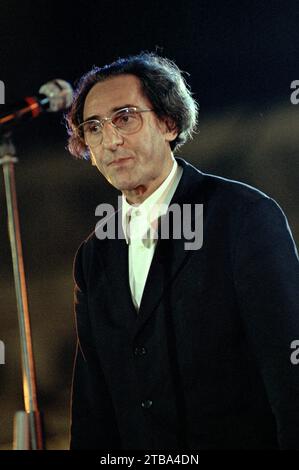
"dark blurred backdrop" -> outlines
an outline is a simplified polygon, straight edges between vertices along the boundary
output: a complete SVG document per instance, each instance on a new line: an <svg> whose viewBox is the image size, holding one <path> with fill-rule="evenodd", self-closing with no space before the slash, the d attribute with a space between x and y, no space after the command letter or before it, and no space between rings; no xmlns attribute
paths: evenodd
<svg viewBox="0 0 299 470"><path fill-rule="evenodd" d="M62 78L74 84L79 77L94 65L103 65L120 56L137 53L142 50L157 51L173 60L190 75L188 80L201 107L199 128L194 140L181 150L181 155L204 171L239 180L258 187L276 199L286 212L297 243L299 239L299 107L290 102L291 82L299 79L299 7L297 1L172 1L94 0L70 2L1 0L0 9L0 78L6 85L6 103L14 102L23 96L35 94L43 83L53 78ZM37 373L40 408L44 411L47 434L47 446L51 449L67 448L68 440L70 386L75 342L73 301L72 260L78 245L96 225L94 210L98 203L115 201L115 192L88 162L75 161L66 151L66 136L61 114L45 114L34 122L24 124L16 130L14 137L19 159L16 170L18 196ZM2 175L0 176L0 338L6 345L6 365L0 365L0 448L7 449L11 447L13 413L19 409L23 409L19 338Z"/></svg>

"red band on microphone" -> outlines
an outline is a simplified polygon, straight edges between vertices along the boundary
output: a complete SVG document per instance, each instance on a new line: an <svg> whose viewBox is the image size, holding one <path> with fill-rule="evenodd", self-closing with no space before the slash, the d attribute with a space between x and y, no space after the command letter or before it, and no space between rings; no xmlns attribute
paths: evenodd
<svg viewBox="0 0 299 470"><path fill-rule="evenodd" d="M35 97L25 97L25 100L28 104L30 108L32 115L33 118L37 117L40 113L41 115L41 109L39 104Z"/></svg>

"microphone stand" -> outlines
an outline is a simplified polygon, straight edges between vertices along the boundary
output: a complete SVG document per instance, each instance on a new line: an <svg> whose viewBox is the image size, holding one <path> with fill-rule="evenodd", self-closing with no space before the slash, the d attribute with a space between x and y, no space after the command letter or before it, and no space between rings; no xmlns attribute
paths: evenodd
<svg viewBox="0 0 299 470"><path fill-rule="evenodd" d="M11 135L9 133L0 136L0 164L3 168L8 217L8 226L13 266L14 280L17 304L21 351L23 383L23 391L25 411L17 412L15 416L14 427L14 450L43 450L43 437L41 420L41 416L38 408L36 386L35 367L33 353L29 312L21 239L16 189L14 169L14 165L18 160L15 155L15 148L11 139Z"/></svg>

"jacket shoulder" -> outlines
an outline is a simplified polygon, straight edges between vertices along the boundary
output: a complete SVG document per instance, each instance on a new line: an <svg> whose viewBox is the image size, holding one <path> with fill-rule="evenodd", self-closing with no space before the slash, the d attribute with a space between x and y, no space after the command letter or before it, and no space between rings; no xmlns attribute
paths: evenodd
<svg viewBox="0 0 299 470"><path fill-rule="evenodd" d="M231 202L238 203L253 203L261 200L270 200L272 198L257 188L246 183L202 171L188 162L181 158L177 158L178 163L183 167L182 188L183 193L189 192L193 193L197 200L199 197L207 202L212 199L225 203Z"/></svg>
<svg viewBox="0 0 299 470"><path fill-rule="evenodd" d="M213 174L205 173L201 172L203 177L203 184L207 189L213 191L214 195L229 200L237 200L244 203L253 203L258 202L261 200L267 200L272 199L271 197L259 189L246 183L239 181L218 176Z"/></svg>

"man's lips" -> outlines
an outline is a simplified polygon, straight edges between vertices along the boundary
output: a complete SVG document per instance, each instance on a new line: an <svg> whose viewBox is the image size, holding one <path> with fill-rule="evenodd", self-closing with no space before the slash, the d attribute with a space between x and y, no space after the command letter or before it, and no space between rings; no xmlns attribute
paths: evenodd
<svg viewBox="0 0 299 470"><path fill-rule="evenodd" d="M132 157L121 157L119 158L118 158L112 161L108 164L108 166L117 165L121 165L132 159Z"/></svg>

